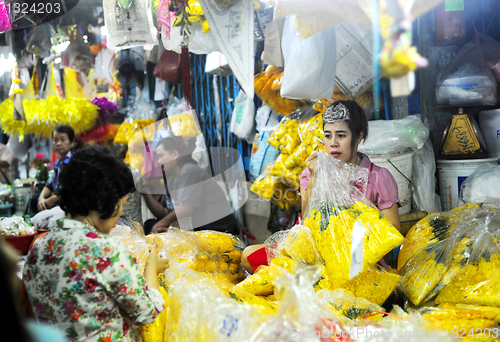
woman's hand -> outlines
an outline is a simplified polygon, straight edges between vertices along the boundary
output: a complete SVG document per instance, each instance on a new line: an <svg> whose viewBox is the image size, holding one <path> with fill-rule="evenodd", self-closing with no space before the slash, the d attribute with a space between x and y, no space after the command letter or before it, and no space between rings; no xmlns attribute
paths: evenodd
<svg viewBox="0 0 500 342"><path fill-rule="evenodd" d="M48 209L47 207L46 198L40 196L38 200L38 204L37 207L38 211L43 211Z"/></svg>
<svg viewBox="0 0 500 342"><path fill-rule="evenodd" d="M164 272L169 266L169 260L165 258L159 258L158 255L157 249L154 245L151 250L149 255L146 261L145 272L151 270L156 275Z"/></svg>
<svg viewBox="0 0 500 342"><path fill-rule="evenodd" d="M313 151L309 157L307 158L305 162L307 166L311 172L315 172L317 168L318 157L318 153L317 151Z"/></svg>
<svg viewBox="0 0 500 342"><path fill-rule="evenodd" d="M167 232L169 229L169 227L166 227L161 224L161 221L157 223L152 227L151 233L160 233Z"/></svg>

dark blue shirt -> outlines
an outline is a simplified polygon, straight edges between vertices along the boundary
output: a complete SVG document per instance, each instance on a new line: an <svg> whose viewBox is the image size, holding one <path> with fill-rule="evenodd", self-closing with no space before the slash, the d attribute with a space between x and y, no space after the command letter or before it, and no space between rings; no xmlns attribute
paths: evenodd
<svg viewBox="0 0 500 342"><path fill-rule="evenodd" d="M59 185L58 178L62 167L66 164L68 164L69 161L72 156L72 152L70 151L63 160L59 159L55 162L54 171L54 172L51 177L46 183L45 186L51 190L51 192L55 192L59 189Z"/></svg>

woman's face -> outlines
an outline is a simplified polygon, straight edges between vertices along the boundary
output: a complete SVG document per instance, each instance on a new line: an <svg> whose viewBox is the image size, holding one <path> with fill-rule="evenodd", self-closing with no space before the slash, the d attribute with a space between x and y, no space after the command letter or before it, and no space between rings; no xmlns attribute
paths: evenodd
<svg viewBox="0 0 500 342"><path fill-rule="evenodd" d="M96 212L91 212L91 215L95 217L94 221L95 227L98 230L102 233L107 235L116 224L123 212L123 206L128 202L129 196L128 194L119 200L118 207L118 211L115 216L113 216L107 219L101 219L99 216L101 215Z"/></svg>
<svg viewBox="0 0 500 342"><path fill-rule="evenodd" d="M339 160L349 163L356 163L357 159L357 147L354 152L351 147L351 143L353 136L346 122L339 122L335 123L328 123L324 125L324 138L323 142L328 154Z"/></svg>
<svg viewBox="0 0 500 342"><path fill-rule="evenodd" d="M73 147L75 143L75 141L71 142L67 134L65 133L60 133L56 131L56 132L53 133L53 144L55 152L61 155L66 155Z"/></svg>

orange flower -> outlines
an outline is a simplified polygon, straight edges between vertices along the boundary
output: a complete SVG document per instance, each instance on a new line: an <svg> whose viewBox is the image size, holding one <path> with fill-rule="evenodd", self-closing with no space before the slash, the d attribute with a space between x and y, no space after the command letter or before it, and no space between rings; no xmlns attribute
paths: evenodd
<svg viewBox="0 0 500 342"><path fill-rule="evenodd" d="M49 240L49 245L45 248L50 251L50 249L51 251L54 245L55 245L55 241L53 240Z"/></svg>
<svg viewBox="0 0 500 342"><path fill-rule="evenodd" d="M110 248L106 247L105 246L104 252L109 252L110 250Z"/></svg>
<svg viewBox="0 0 500 342"><path fill-rule="evenodd" d="M112 342L112 339L109 337L103 337L102 339L101 337L101 342Z"/></svg>
<svg viewBox="0 0 500 342"><path fill-rule="evenodd" d="M89 268L89 272L90 270L92 272L94 269L91 265Z"/></svg>
<svg viewBox="0 0 500 342"><path fill-rule="evenodd" d="M68 264L73 268L71 269L75 269L78 265L79 264L75 261L73 260Z"/></svg>

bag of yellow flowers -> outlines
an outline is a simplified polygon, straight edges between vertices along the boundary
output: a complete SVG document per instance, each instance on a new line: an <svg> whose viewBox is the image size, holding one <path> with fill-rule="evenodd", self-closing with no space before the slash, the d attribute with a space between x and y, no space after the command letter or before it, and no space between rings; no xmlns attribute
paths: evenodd
<svg viewBox="0 0 500 342"><path fill-rule="evenodd" d="M449 237L457 225L464 221L469 221L474 217L478 216L480 212L484 212L485 209L482 209L477 206L463 206L455 209L449 212L443 212L430 214L419 221L412 227L406 235L406 239L402 247L398 257L398 271L400 271L410 258L425 248L445 239Z"/></svg>
<svg viewBox="0 0 500 342"><path fill-rule="evenodd" d="M170 260L170 267L165 273L168 285L168 301L166 322L164 334L166 341L180 341L205 342L232 341L237 342L250 340L250 336L262 324L273 315L274 309L266 300L250 294L227 283L189 269L174 260Z"/></svg>
<svg viewBox="0 0 500 342"><path fill-rule="evenodd" d="M446 239L426 248L415 255L407 262L400 272L403 277L398 287L401 292L415 305L420 305L426 297L435 287L441 280L449 267L451 259L450 255L454 247L454 239Z"/></svg>
<svg viewBox="0 0 500 342"><path fill-rule="evenodd" d="M356 186L365 187L368 179L368 170L330 158L325 153L319 152L315 180L305 213L304 225L312 231L318 249L325 263L329 278L334 287L341 287L360 272L367 270L376 264L383 256L403 242L404 238ZM353 251L357 257L352 259Z"/></svg>
<svg viewBox="0 0 500 342"><path fill-rule="evenodd" d="M467 264L440 293L436 299L437 304L446 303L456 303L495 306L500 306L500 250L494 241L494 236L489 230L496 228L496 224L488 226L479 226L476 231L475 236L477 236L473 243L471 252Z"/></svg>
<svg viewBox="0 0 500 342"><path fill-rule="evenodd" d="M276 288L275 297L281 303L276 314L272 316L256 330L249 341L263 342L287 341L292 342L304 341L310 338L315 341L321 341L318 337L320 332L324 336L328 333L330 338L320 339L324 341L333 341L335 337L342 337L334 340L350 341L350 334L344 327L343 322L349 321L344 317L331 309L318 299L312 285L317 282L321 271L318 266L299 266L294 273L285 273L275 279Z"/></svg>

